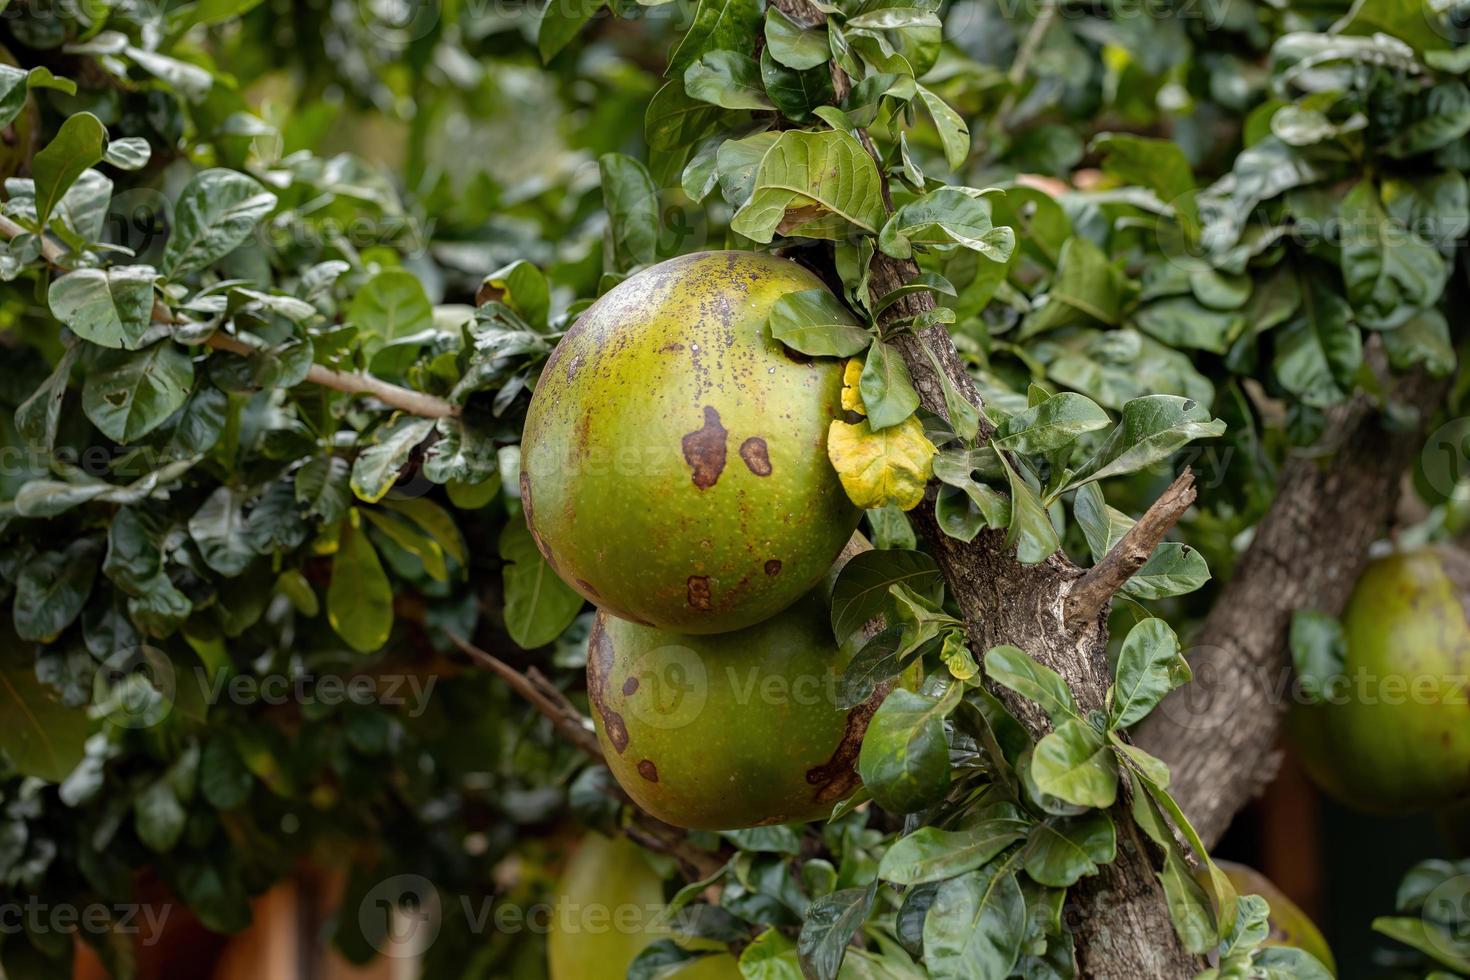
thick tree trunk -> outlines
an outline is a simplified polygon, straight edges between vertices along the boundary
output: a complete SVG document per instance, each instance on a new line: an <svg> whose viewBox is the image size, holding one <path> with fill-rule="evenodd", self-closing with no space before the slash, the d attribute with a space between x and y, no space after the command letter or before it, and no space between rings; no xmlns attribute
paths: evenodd
<svg viewBox="0 0 1470 980"><path fill-rule="evenodd" d="M1280 472L1276 498L1187 652L1195 680L1166 698L1137 733L1137 743L1169 764L1172 774L1171 792L1209 847L1219 840L1236 811L1272 779L1280 762L1276 742L1294 689L1287 635L1295 609L1340 614L1369 554L1395 509L1403 475L1423 447L1424 426L1444 397L1447 384L1416 373L1400 377L1391 389L1391 400L1418 410L1421 426L1415 431L1387 431L1384 415L1362 394L1329 411L1329 422L1320 447L1290 460Z"/></svg>
<svg viewBox="0 0 1470 980"><path fill-rule="evenodd" d="M993 646L1012 643L1065 678L1084 712L1103 706L1109 682L1106 617L1103 611L1072 627L1067 624L1067 597L1084 573L1059 554L1038 565L1020 565L1000 532L983 532L970 544L945 535L934 521L932 494L911 516L924 534L966 622L969 639L977 658ZM1071 891L1068 920L1076 936L1080 976L1102 980L1137 980L1144 977L1168 980L1193 977L1204 965L1180 946L1170 921L1164 893L1154 873L1152 846L1139 835L1123 802L1113 812L1119 835L1117 859L1095 876L1081 880ZM920 344L927 345L958 390L978 406L981 402L943 325L916 335L903 335L897 341L925 409L947 417L942 386ZM871 287L875 296L891 291L917 273L915 266L879 256L873 262ZM1049 729L1049 722L1037 706L1002 689L994 690L1005 704L1038 738ZM933 305L927 293L904 298L902 315L911 315Z"/></svg>

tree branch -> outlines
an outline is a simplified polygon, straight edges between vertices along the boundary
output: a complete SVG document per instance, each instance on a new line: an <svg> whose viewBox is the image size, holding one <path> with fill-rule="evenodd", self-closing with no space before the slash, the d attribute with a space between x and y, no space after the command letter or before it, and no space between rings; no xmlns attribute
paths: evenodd
<svg viewBox="0 0 1470 980"><path fill-rule="evenodd" d="M605 760L591 722L543 675L533 667L523 673L454 632L445 629L445 634L460 650L504 680L514 691L549 719L562 737L601 764Z"/></svg>
<svg viewBox="0 0 1470 980"><path fill-rule="evenodd" d="M1423 446L1423 428L1443 399L1449 383L1415 373L1399 377L1388 389L1391 400L1416 409L1420 422L1418 434L1384 429L1382 414L1369 396L1361 394L1330 410L1321 445L1337 449L1329 462L1317 451L1305 452L1287 462L1278 477L1276 497L1188 650L1195 680L1169 695L1135 734L1139 745L1166 761L1174 777L1169 789L1208 846L1219 840L1235 814L1274 777L1279 761L1277 744L1291 691L1288 634L1294 611L1304 608L1339 615L1367 560L1370 549L1394 512L1405 472ZM1380 376L1386 373L1379 344L1368 349Z"/></svg>
<svg viewBox="0 0 1470 980"><path fill-rule="evenodd" d="M390 406L414 415L431 418L451 417L460 415L459 407L435 396L392 384L363 373L338 371L314 363L309 369L305 380L328 388L353 394L370 395ZM240 356L249 356L260 351L254 345L219 330L204 341L206 346ZM55 240L43 234L40 238L41 254L54 269L65 272L65 251ZM29 232L10 218L0 216L0 234L11 240ZM160 301L154 300L153 321L163 324L176 324L177 320L167 306Z"/></svg>
<svg viewBox="0 0 1470 980"><path fill-rule="evenodd" d="M565 696L562 692L533 666L523 673L454 632L445 629L445 634L462 652L506 682L510 688L550 721L559 735L601 765L605 759L591 723ZM690 841L684 831L666 824L643 812L613 782L608 794L631 808L630 822L620 829L631 839L645 847L675 857L690 880L697 881L710 877L722 868L725 862L716 854L698 847Z"/></svg>
<svg viewBox="0 0 1470 980"><path fill-rule="evenodd" d="M1076 628L1099 615L1117 591L1143 566L1164 537L1193 503L1197 497L1192 471L1187 467L1111 550L1076 582L1067 597L1066 620L1069 627Z"/></svg>

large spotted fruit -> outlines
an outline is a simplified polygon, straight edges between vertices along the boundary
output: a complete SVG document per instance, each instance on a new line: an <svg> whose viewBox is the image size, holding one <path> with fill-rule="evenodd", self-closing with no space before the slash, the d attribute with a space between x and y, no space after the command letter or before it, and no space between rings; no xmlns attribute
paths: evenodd
<svg viewBox="0 0 1470 980"><path fill-rule="evenodd" d="M721 250L687 255L648 268L611 289L580 317L557 345L536 386L523 434L521 490L527 518L542 554L563 579L602 609L630 621L683 633L714 634L753 625L787 608L819 581L847 540L859 517L827 459L828 425L841 415L842 364L838 359L812 359L792 353L771 338L765 324L775 302L791 292L824 288L816 276L792 262L764 254Z"/></svg>
<svg viewBox="0 0 1470 980"><path fill-rule="evenodd" d="M599 612L589 640L587 680L597 734L612 773L631 798L645 811L673 826L725 830L824 818L860 785L855 765L867 724L882 694L846 711L837 692L849 654L840 651L833 638L824 590L819 587L780 614L747 629L716 635L683 635L642 626Z"/></svg>

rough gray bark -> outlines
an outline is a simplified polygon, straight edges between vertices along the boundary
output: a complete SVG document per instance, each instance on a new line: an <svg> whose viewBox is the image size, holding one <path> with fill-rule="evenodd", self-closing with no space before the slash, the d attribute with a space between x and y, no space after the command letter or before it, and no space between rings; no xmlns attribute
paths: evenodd
<svg viewBox="0 0 1470 980"><path fill-rule="evenodd" d="M1418 410L1422 426L1417 432L1386 431L1380 411L1362 394L1331 410L1321 447L1288 461L1279 474L1277 496L1187 652L1196 678L1167 697L1136 734L1137 743L1169 764L1172 775L1171 792L1209 847L1219 840L1236 812L1272 779L1280 762L1277 741L1293 687L1287 636L1293 612L1304 608L1339 615L1368 558L1368 551L1396 509L1402 477L1423 445L1423 427L1445 395L1446 384L1416 373L1400 377L1391 389L1391 398Z"/></svg>

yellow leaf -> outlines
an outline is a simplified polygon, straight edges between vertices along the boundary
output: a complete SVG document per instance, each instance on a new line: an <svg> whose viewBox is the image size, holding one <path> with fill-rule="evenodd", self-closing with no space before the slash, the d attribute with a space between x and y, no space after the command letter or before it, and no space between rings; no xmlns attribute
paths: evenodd
<svg viewBox="0 0 1470 980"><path fill-rule="evenodd" d="M902 422L874 433L866 419L854 425L834 420L829 427L828 455L850 499L861 508L877 508L892 503L904 510L910 510L922 502L925 486L932 472L932 459L938 450L927 438L917 417L911 416Z"/></svg>
<svg viewBox="0 0 1470 980"><path fill-rule="evenodd" d="M867 413L859 391L859 381L865 363L859 358L851 358L844 367L843 388L841 394L841 405L844 410L866 416Z"/></svg>

